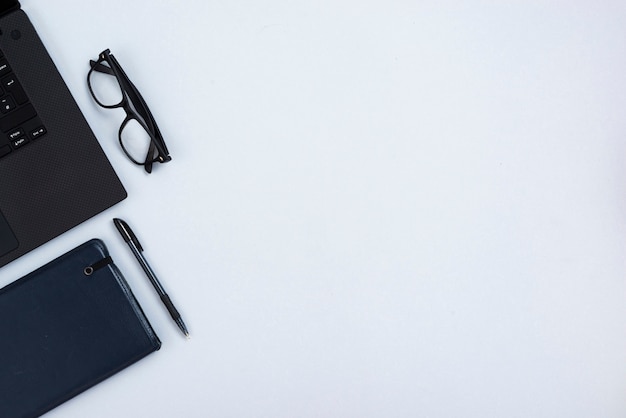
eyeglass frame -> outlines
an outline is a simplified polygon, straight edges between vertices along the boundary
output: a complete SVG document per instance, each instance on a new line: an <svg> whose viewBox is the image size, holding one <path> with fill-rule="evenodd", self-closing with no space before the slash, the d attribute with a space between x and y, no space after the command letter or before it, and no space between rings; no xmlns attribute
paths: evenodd
<svg viewBox="0 0 626 418"><path fill-rule="evenodd" d="M122 108L125 112L126 116L121 125L118 132L119 144L126 155L134 164L143 165L146 172L151 173L153 162L165 163L171 160L169 152L156 122L144 99L138 90L128 77L115 57L108 48L99 54L97 61L90 60L90 69L87 76L88 88L93 98L99 106L108 109ZM144 162L137 161L127 150L122 139L122 133L127 124L133 120L140 124L150 138L150 145ZM108 105L101 102L95 93L91 84L91 78L93 71L110 75L115 77L122 94L122 98L118 104ZM151 158L155 151L156 147L157 156ZM106 60L109 66L103 65Z"/></svg>

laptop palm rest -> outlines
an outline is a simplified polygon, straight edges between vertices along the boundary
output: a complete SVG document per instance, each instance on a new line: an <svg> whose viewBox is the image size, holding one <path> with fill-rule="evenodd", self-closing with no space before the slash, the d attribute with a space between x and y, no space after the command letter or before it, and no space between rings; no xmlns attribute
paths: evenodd
<svg viewBox="0 0 626 418"><path fill-rule="evenodd" d="M0 213L0 257L14 250L18 247L18 242L9 225L1 212Z"/></svg>
<svg viewBox="0 0 626 418"><path fill-rule="evenodd" d="M12 102L14 109L0 115L0 217L0 267L49 241L126 198L125 190L44 46L25 12L21 10L15 10L0 16L0 49L3 55L0 59L0 83L3 97ZM24 90L7 91L7 79L20 86ZM36 124L45 128L38 135ZM0 14L3 6L8 0L0 0Z"/></svg>

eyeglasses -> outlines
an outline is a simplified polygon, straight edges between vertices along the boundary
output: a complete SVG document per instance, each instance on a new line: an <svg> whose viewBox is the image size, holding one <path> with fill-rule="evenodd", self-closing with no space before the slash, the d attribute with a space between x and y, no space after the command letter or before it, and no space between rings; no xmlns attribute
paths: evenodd
<svg viewBox="0 0 626 418"><path fill-rule="evenodd" d="M135 86L130 80L110 50L106 48L99 56L97 61L90 60L90 70L87 77L89 90L96 103L106 109L121 108L125 111L126 115L119 129L119 142L124 152L131 161L138 165L143 165L146 172L151 173L153 162L165 163L171 160L165 143L156 122L145 101Z"/></svg>

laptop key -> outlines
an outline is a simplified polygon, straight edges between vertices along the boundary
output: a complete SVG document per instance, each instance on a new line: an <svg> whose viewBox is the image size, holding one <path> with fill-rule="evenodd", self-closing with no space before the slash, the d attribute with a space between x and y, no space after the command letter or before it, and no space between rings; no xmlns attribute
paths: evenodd
<svg viewBox="0 0 626 418"><path fill-rule="evenodd" d="M12 95L15 100L17 104L23 104L27 102L28 98L24 90L14 74L10 74L10 75L2 79L1 84L4 90L8 92Z"/></svg>
<svg viewBox="0 0 626 418"><path fill-rule="evenodd" d="M8 63L6 59L0 59L0 76L3 76L11 72L11 68Z"/></svg>
<svg viewBox="0 0 626 418"><path fill-rule="evenodd" d="M28 141L29 140L25 137L21 137L19 138L11 141L11 146L15 149L17 149L21 147L27 143Z"/></svg>
<svg viewBox="0 0 626 418"><path fill-rule="evenodd" d="M29 132L29 137L34 140L37 139L42 136L47 132L44 126L41 126Z"/></svg>
<svg viewBox="0 0 626 418"><path fill-rule="evenodd" d="M22 128L18 128L8 133L8 138L12 140L18 138L25 135L24 131Z"/></svg>
<svg viewBox="0 0 626 418"><path fill-rule="evenodd" d="M11 151L11 149L9 145L5 145L1 147L0 148L0 158L5 156L9 154Z"/></svg>
<svg viewBox="0 0 626 418"><path fill-rule="evenodd" d="M6 115L0 119L0 130L3 132L7 132L16 127L20 125L26 121L31 119L37 115L37 114L33 106L29 103Z"/></svg>
<svg viewBox="0 0 626 418"><path fill-rule="evenodd" d="M7 113L16 108L15 104L12 99L8 96L5 96L0 98L0 112L5 113Z"/></svg>

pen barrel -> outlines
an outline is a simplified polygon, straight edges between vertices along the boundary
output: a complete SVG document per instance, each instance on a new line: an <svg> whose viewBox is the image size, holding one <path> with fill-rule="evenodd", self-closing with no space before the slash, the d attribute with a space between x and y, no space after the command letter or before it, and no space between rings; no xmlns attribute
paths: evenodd
<svg viewBox="0 0 626 418"><path fill-rule="evenodd" d="M180 319L180 315L176 308L174 306L171 300L167 294L164 294L160 296L160 297L170 314L173 319Z"/></svg>

